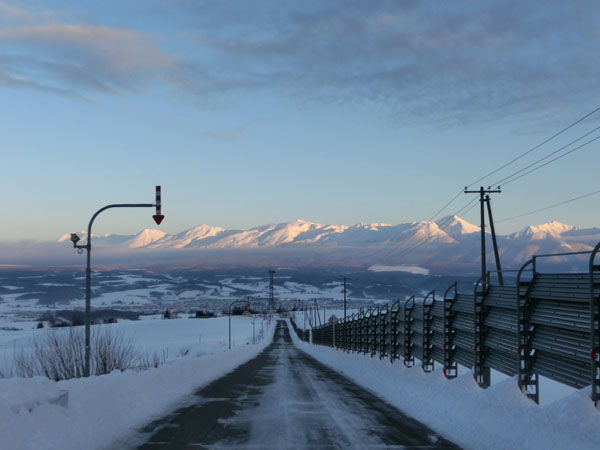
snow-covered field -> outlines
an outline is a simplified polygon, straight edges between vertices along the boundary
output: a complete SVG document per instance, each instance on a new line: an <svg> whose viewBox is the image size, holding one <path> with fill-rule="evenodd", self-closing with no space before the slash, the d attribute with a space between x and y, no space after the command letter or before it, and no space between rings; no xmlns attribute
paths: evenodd
<svg viewBox="0 0 600 450"><path fill-rule="evenodd" d="M268 296L269 282L264 280L257 280L253 277L221 278L203 282L178 279L167 276L153 276L125 273L94 274L92 304L93 308L113 308L144 312L167 307L186 311L194 307L202 306L209 309L223 309L230 301L250 296L265 303ZM82 277L68 277L63 274L61 280L66 279L70 282L60 283L43 281L35 282L32 276L16 277L11 281L22 285L3 285L0 279L0 323L26 317L31 318L39 317L48 312L72 308L81 309L85 307L83 288L85 284ZM323 286L314 286L310 284L291 281L281 277L274 289L275 297L280 301L290 301L311 300L315 298L340 299L343 295L342 282L334 281ZM38 277L39 280L53 280L52 274Z"/></svg>
<svg viewBox="0 0 600 450"><path fill-rule="evenodd" d="M409 369L398 363L391 365L388 360L371 359L367 355L346 353L329 347L308 344L299 341L295 333L291 333L295 343L304 351L335 370L343 374L449 439L466 448L475 449L600 449L600 411L594 408L589 388L577 391L548 405L537 405L519 392L515 378L506 378L486 390L479 389L470 373L464 373L453 380L446 380L441 370L426 374L414 367Z"/></svg>
<svg viewBox="0 0 600 450"><path fill-rule="evenodd" d="M110 309L148 314L168 308L188 313L200 309L218 312L226 310L231 301L252 297L253 306L258 309L265 308L269 297L269 281L266 271L214 271L157 273L139 270L107 270L92 272L92 293L91 304L93 309L102 310ZM84 309L85 287L85 277L78 270L45 270L0 271L0 323L18 320L35 320L69 310L80 310ZM317 299L321 305L339 306L343 299L343 283L339 277L345 273L331 271L279 269L274 280L274 294L277 303L290 304ZM355 273L347 288L348 305L371 307L374 302L388 301L417 293L430 286L423 287L424 276L405 273L393 273L367 271ZM456 280L432 278L433 283L440 283L445 288Z"/></svg>
<svg viewBox="0 0 600 450"><path fill-rule="evenodd" d="M184 403L187 394L232 370L255 356L271 341L275 322L256 317L254 329L256 339L264 330L264 339L252 345L253 328L252 317L232 316L232 349L228 350L228 318L152 320L122 322L105 326L120 330L132 338L143 351L158 353L163 364L158 367L143 371L114 372L107 375L56 382L40 377L29 379L0 379L0 424L1 448L6 450L45 449L85 449L124 448L136 439L136 431L142 426ZM21 331L0 331L0 348L5 357L15 349L27 349L31 344L31 338L49 332L66 332L62 330L32 329L24 323L18 323L25 328Z"/></svg>

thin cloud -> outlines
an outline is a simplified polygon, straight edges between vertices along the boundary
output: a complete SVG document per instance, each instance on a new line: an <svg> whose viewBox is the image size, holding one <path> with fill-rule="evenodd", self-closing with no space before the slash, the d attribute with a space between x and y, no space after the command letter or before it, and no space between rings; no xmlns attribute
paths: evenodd
<svg viewBox="0 0 600 450"><path fill-rule="evenodd" d="M448 1L334 0L291 2L260 0L249 2L226 2L219 0L157 0L144 10L146 21L164 34L160 37L131 29L79 23L51 11L35 14L0 2L0 13L10 24L0 26L0 44L7 49L0 57L0 71L7 77L82 95L123 95L153 84L166 85L200 106L214 104L228 92L265 90L312 102L384 105L392 115L404 120L439 122L473 122L536 112L541 115L587 98L600 90L600 55L597 51L600 25L600 16L590 14L585 4L558 1L538 2ZM156 42L172 44L183 53L177 54L162 50Z"/></svg>
<svg viewBox="0 0 600 450"><path fill-rule="evenodd" d="M127 91L135 90L146 83L163 79L165 75L176 63L175 58L157 47L150 36L134 30L83 24L52 23L31 25L8 25L0 26L0 42L6 50L4 54L0 54L0 67L6 79L21 80L11 85L23 87L45 86L46 90L58 93L68 93L74 91L82 93L96 93L117 95Z"/></svg>
<svg viewBox="0 0 600 450"><path fill-rule="evenodd" d="M81 96L75 92L67 89L58 88L53 86L41 84L28 79L13 76L0 72L0 87L23 88L31 89L43 92L64 96L83 101L89 101L86 98Z"/></svg>
<svg viewBox="0 0 600 450"><path fill-rule="evenodd" d="M0 19L4 20L7 23L23 25L28 24L38 24L52 22L58 22L67 18L67 14L50 10L38 4L36 4L35 10L27 9L24 6L29 2L23 1L13 1L11 2L0 2Z"/></svg>
<svg viewBox="0 0 600 450"><path fill-rule="evenodd" d="M184 23L199 30L195 35L197 45L210 59L210 66L223 73L235 72L237 87L242 86L244 78L250 85L258 78L268 80L270 87L305 97L336 102L384 104L396 113L428 118L453 117L457 120L483 120L503 115L553 108L598 91L600 80L594 75L600 68L600 59L597 50L599 20L583 7L556 1L544 3L544 7L532 2L511 3L498 6L497 2L453 2L337 1L286 3L267 1L234 4L210 1L175 0L169 3L185 16Z"/></svg>
<svg viewBox="0 0 600 450"><path fill-rule="evenodd" d="M22 10L12 5L4 3L0 3L0 18L4 20L14 21L15 20L22 19L28 15Z"/></svg>

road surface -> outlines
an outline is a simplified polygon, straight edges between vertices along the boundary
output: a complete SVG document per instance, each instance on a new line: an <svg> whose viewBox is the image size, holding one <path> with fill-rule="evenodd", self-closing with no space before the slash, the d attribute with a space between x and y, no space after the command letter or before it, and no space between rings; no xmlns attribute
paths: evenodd
<svg viewBox="0 0 600 450"><path fill-rule="evenodd" d="M293 345L287 325L281 320L277 325L274 342L258 356L222 378L197 391L192 404L148 425L143 431L147 441L137 448L145 450L176 449L337 449L439 448L452 449L458 448L422 424L412 419L343 376L328 368Z"/></svg>

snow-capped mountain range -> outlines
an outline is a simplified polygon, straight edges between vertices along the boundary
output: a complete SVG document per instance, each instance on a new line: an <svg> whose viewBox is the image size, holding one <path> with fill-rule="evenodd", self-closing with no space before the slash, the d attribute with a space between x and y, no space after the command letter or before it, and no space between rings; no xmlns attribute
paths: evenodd
<svg viewBox="0 0 600 450"><path fill-rule="evenodd" d="M237 249L280 249L327 250L331 253L351 250L354 257L364 256L367 260L393 264L419 264L425 266L453 263L459 266L471 266L478 260L480 252L480 227L455 216L448 216L436 221L413 222L395 225L380 223L345 225L328 225L298 220L288 223L272 224L245 230L230 230L203 224L176 234L168 234L156 229L146 229L134 235L113 235L94 236L93 245L108 248L118 248L123 250L154 249L175 251ZM590 250L600 239L600 228L583 229L556 222L533 226L529 226L518 232L504 236L498 236L500 250L504 264L515 265L520 264L535 254ZM66 234L57 241L67 241L71 234Z"/></svg>
<svg viewBox="0 0 600 450"><path fill-rule="evenodd" d="M397 225L378 223L365 224L361 223L353 226L339 225L326 225L304 221L299 219L288 223L272 224L245 230L228 230L203 224L176 234L168 234L158 229L145 229L134 235L124 235L108 234L100 236L93 235L94 245L116 245L128 248L151 248L172 249L195 248L217 249L234 248L269 248L287 246L333 245L338 246L365 246L394 243L410 240L416 242L426 239L430 242L457 243L465 235L479 232L479 227L469 223L456 216L449 216L436 222L414 222ZM66 234L59 238L58 242L68 241L71 234ZM82 232L83 239L87 233Z"/></svg>

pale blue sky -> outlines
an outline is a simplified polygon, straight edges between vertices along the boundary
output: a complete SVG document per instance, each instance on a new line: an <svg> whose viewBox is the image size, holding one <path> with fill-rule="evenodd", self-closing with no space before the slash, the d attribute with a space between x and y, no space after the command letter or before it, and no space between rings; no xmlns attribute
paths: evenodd
<svg viewBox="0 0 600 450"><path fill-rule="evenodd" d="M124 2L0 1L0 123L2 214L0 241L28 239L52 240L64 233L84 229L93 211L110 202L153 202L154 184L163 185L163 231L175 233L202 223L229 228L242 228L300 218L322 223L401 222L429 219L457 190L537 144L600 105L600 16L597 2L547 2L249 1L148 0ZM497 220L600 189L598 141L512 184L493 200ZM600 226L599 195L568 205L498 225L499 233L513 232L527 224L555 220L585 227ZM106 212L94 227L97 232L133 233L153 225L148 210ZM600 113L486 181L487 186L600 124ZM462 196L441 215L453 213L469 200ZM463 217L477 223L476 208Z"/></svg>

